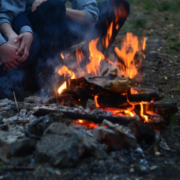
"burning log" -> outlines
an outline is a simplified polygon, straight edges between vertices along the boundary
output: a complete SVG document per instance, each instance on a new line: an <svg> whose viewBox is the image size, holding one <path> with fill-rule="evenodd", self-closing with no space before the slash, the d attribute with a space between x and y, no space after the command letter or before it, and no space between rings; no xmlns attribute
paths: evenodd
<svg viewBox="0 0 180 180"><path fill-rule="evenodd" d="M133 121L138 121L139 117L137 116L132 117L130 116L125 116L113 117L102 115L85 114L81 114L74 112L65 111L52 109L43 108L39 108L34 114L36 116L44 116L50 113L58 113L56 112L62 113L66 116L72 119L73 120L81 119L89 121L91 121L97 124L101 124L102 123L104 119L106 119L111 122L114 123L118 123L122 125L128 124L129 123Z"/></svg>
<svg viewBox="0 0 180 180"><path fill-rule="evenodd" d="M177 104L175 103L162 103L154 102L152 103L144 104L144 111L148 114L155 113L153 114L158 114L164 117L169 117L174 114L178 112Z"/></svg>
<svg viewBox="0 0 180 180"><path fill-rule="evenodd" d="M137 94L132 94L128 93L128 95L121 95L120 93L112 91L96 84L88 82L83 76L82 78L74 79L69 80L69 84L68 89L63 92L63 94L73 94L73 97L76 99L81 99L82 101L86 101L89 99L94 99L94 96L98 96L98 102L101 108L102 107L116 107L114 108L120 107L129 106L129 103L127 101L127 96L130 102L149 102L153 100L160 100L161 98L159 92L156 91L151 93Z"/></svg>
<svg viewBox="0 0 180 180"><path fill-rule="evenodd" d="M130 90L134 83L132 79L128 78L118 78L118 79L107 81L104 85L104 87L109 89L115 92L120 93L127 93L129 90L130 92Z"/></svg>
<svg viewBox="0 0 180 180"><path fill-rule="evenodd" d="M98 98L98 103L100 106L101 107L109 107L122 108L127 106L128 108L129 104L127 101L127 97L129 100L129 102L136 103L144 102L148 102L154 100L159 100L161 98L159 92L156 91L156 92L140 94L135 94L121 95L117 94L109 95L100 95Z"/></svg>

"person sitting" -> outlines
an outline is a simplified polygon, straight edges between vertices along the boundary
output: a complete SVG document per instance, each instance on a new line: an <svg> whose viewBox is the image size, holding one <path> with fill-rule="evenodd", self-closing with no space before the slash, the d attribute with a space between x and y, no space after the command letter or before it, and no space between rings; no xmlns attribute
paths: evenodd
<svg viewBox="0 0 180 180"><path fill-rule="evenodd" d="M18 82L22 81L25 72L26 72L25 68L29 67L29 64L36 60L39 50L40 46L40 42L38 37L36 33L33 33L31 25L29 21L25 12L26 4L25 0L21 1L15 0L10 1L2 0L0 8L0 88L1 86L0 93L0 98L8 96L8 92L13 96L11 89L18 89Z"/></svg>
<svg viewBox="0 0 180 180"><path fill-rule="evenodd" d="M109 23L114 22L112 36L109 46L112 44L118 32L125 22L129 14L130 8L129 3L125 0L107 0L100 2L95 1L97 0L69 0L71 3L71 8L66 8L65 3L68 1L66 0L28 0L28 8L26 12L33 27L35 32L40 36L44 50L43 52L51 52L52 55L54 55L58 52L80 42L80 41L89 40L100 37L99 42L107 35L108 27L107 22Z"/></svg>

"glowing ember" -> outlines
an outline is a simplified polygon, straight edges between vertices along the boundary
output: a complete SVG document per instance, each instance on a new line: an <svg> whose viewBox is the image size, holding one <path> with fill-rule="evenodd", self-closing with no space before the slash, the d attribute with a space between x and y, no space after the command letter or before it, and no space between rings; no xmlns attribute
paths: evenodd
<svg viewBox="0 0 180 180"><path fill-rule="evenodd" d="M99 40L99 38L95 40L92 40L89 45L90 57L89 56L90 62L86 67L86 71L87 69L88 74L96 75L100 73L100 65L101 61L105 58L103 54L96 48L98 40Z"/></svg>
<svg viewBox="0 0 180 180"><path fill-rule="evenodd" d="M132 88L131 89L131 94L138 94L138 91L137 91Z"/></svg>
<svg viewBox="0 0 180 180"><path fill-rule="evenodd" d="M133 34L131 33L127 33L126 37L123 42L123 46L122 44L121 50L116 47L115 46L115 51L117 55L124 63L124 64L119 63L120 69L120 75L128 78L128 77L132 79L133 78L137 75L138 71L134 59L135 56L138 51L142 50L142 48L144 48L145 44L145 42L143 43L143 47L140 47L139 46L139 42L137 36L133 36ZM145 41L145 39L143 40Z"/></svg>
<svg viewBox="0 0 180 180"><path fill-rule="evenodd" d="M80 119L76 121L72 124L79 125L89 128L87 129L95 129L93 128L98 127L100 126L92 122L83 120L81 119Z"/></svg>
<svg viewBox="0 0 180 180"><path fill-rule="evenodd" d="M124 112L132 117L135 116L131 111L127 110L124 111Z"/></svg>

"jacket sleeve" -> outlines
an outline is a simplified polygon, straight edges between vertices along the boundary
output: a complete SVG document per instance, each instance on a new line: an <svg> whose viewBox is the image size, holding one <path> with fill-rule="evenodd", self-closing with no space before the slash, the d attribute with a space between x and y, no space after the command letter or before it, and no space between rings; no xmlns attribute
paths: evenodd
<svg viewBox="0 0 180 180"><path fill-rule="evenodd" d="M25 32L31 32L33 34L32 26L25 12L24 12L20 14L14 19L14 20L12 24L12 26L15 32L19 34L21 34Z"/></svg>
<svg viewBox="0 0 180 180"><path fill-rule="evenodd" d="M99 12L98 4L97 4L96 0L72 0L72 6L71 4L72 9L83 10L86 14L86 19L85 24L91 26L95 24L98 20Z"/></svg>
<svg viewBox="0 0 180 180"><path fill-rule="evenodd" d="M4 43L6 43L6 41L2 35L1 34L0 32L0 45Z"/></svg>
<svg viewBox="0 0 180 180"><path fill-rule="evenodd" d="M89 5L84 6L82 10L86 13L86 19L85 24L92 26L92 25L96 24L96 23L98 20L99 9L98 8L97 3L93 3L91 4L87 4Z"/></svg>

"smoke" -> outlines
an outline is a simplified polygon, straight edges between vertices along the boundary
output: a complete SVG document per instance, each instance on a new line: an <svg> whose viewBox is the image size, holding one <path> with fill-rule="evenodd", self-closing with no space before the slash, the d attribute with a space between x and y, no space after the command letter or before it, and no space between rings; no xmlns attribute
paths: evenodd
<svg viewBox="0 0 180 180"><path fill-rule="evenodd" d="M43 94L48 94L49 91L52 90L55 84L59 84L60 79L57 73L57 69L61 68L64 65L72 67L73 61L67 63L67 62L63 61L59 53L70 47L83 41L86 41L86 45L83 48L83 53L85 57L89 57L88 53L89 53L88 45L90 40L100 38L97 47L100 51L104 53L104 49L105 49L102 45L102 37L105 37L107 33L107 26L106 21L110 22L114 20L114 12L113 3L119 6L124 0L107 0L98 3L98 7L100 11L99 15L99 19L95 26L91 26L83 25L73 21L65 17L65 6L59 6L60 9L57 9L56 2L54 1L48 3L56 3L52 6L53 8L53 19L50 13L45 13L46 19L46 27L40 32L43 38L43 47L42 51L43 57L39 62L38 71L43 73L45 77L40 77L39 82L42 88ZM89 59L85 58L81 64L85 64L81 67L83 68ZM112 40L113 41L118 32L118 31L114 33ZM102 69L104 69L108 66L104 62ZM76 58L75 53L73 57L74 61ZM41 29L38 25L39 32ZM120 27L124 24L121 23ZM56 22L60 22L59 24Z"/></svg>
<svg viewBox="0 0 180 180"><path fill-rule="evenodd" d="M13 99L13 90L16 94L20 94L22 92L22 88L21 81L22 83L24 76L25 78L25 74L24 71L20 70L13 70L9 72L8 73L1 77L0 78L0 99L5 98Z"/></svg>

